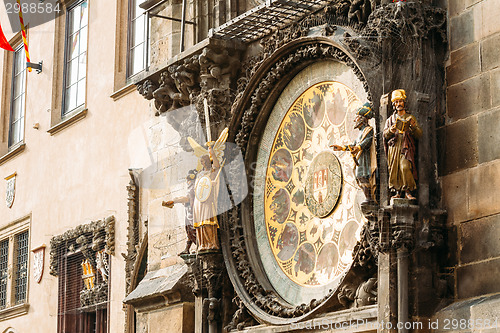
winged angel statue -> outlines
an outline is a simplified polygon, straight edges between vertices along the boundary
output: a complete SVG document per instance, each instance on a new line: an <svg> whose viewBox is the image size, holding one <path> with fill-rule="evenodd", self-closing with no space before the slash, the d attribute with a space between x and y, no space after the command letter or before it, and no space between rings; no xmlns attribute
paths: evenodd
<svg viewBox="0 0 500 333"><path fill-rule="evenodd" d="M219 190L220 177L220 173L224 164L224 152L228 135L228 128L225 128L215 142L211 141L207 142L208 150L189 137L188 140L194 151L194 154L199 158L198 163L196 181L194 187L193 218L193 222L196 233L196 240L198 247L198 251L219 250L219 244L217 232L218 225L217 216L217 206Z"/></svg>

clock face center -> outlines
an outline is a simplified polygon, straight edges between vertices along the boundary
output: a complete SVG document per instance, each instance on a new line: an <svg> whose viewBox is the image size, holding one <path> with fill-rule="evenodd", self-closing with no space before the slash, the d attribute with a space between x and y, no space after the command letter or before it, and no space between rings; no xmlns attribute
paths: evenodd
<svg viewBox="0 0 500 333"><path fill-rule="evenodd" d="M341 165L337 157L330 151L323 151L314 157L309 168L305 184L305 202L310 212L315 216L320 218L324 218L330 215L337 205L341 194L343 178Z"/></svg>

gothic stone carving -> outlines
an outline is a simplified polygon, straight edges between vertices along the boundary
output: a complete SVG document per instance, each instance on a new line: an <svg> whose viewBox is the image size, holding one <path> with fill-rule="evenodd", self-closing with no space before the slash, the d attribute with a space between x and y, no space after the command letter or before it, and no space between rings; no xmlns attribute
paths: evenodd
<svg viewBox="0 0 500 333"><path fill-rule="evenodd" d="M123 253L121 254L125 260L125 270L126 292L127 296L131 291L130 288L132 275L137 257L140 238L139 223L139 189L132 171L128 171L131 179L127 187L128 197L128 215L127 238L127 254Z"/></svg>
<svg viewBox="0 0 500 333"><path fill-rule="evenodd" d="M253 128L255 120L272 87L286 74L303 63L325 59L333 59L343 62L352 67L354 71L361 81L365 83L365 89L368 91L365 81L359 70L347 55L335 47L318 42L300 46L278 60L268 70L252 94L243 114L240 126L236 132L236 143L245 153L250 133ZM256 279L255 274L250 264L244 240L242 220L240 216L241 212L239 207L231 210L223 216L223 222L228 228L228 233L231 257L241 279L245 290L254 301L257 306L272 316L277 316L285 318L296 318L306 315L323 303L333 295L333 291L320 300L313 300L308 304L293 306L286 304L271 292L265 291ZM264 57L254 59L249 63L255 66L251 69L246 65L247 75L253 75L258 67L265 61ZM244 89L250 77L240 80L240 89ZM240 177L241 175L235 172L228 171L230 177ZM271 44L275 46L269 46L269 51L277 48L277 44ZM239 97L243 94L242 90Z"/></svg>
<svg viewBox="0 0 500 333"><path fill-rule="evenodd" d="M375 304L377 300L377 278L372 277L357 286L353 284L349 283L343 284L337 296L340 302L345 308L358 307Z"/></svg>
<svg viewBox="0 0 500 333"><path fill-rule="evenodd" d="M221 252L204 252L206 253L180 255L185 261L189 268L190 279L192 284L192 289L195 296L207 296L202 303L202 316L204 322L208 321L209 325L216 325L216 322L220 322L222 318L220 317L221 309L222 288L225 271L224 261Z"/></svg>
<svg viewBox="0 0 500 333"><path fill-rule="evenodd" d="M114 216L110 216L104 219L95 221L88 224L80 225L73 229L66 231L64 234L53 237L50 242L51 247L50 252L50 274L54 276L58 276L58 251L59 247L64 245L68 247L69 251L74 251L80 248L86 260L87 258L91 263L95 264L95 254L99 249L104 248L105 252L113 256L115 247L114 235L115 221Z"/></svg>
<svg viewBox="0 0 500 333"><path fill-rule="evenodd" d="M404 40L409 37L420 37L427 38L433 30L437 32L445 43L446 39L446 11L438 7L425 6L418 2L398 2L379 6L369 17L364 33L365 35L377 37L380 41L384 38L392 38Z"/></svg>
<svg viewBox="0 0 500 333"><path fill-rule="evenodd" d="M95 307L102 303L107 302L108 298L108 286L107 282L104 282L98 285L97 285L92 289L83 289L80 293L80 303L82 308L86 307L90 307L89 311L95 311Z"/></svg>
<svg viewBox="0 0 500 333"><path fill-rule="evenodd" d="M228 326L224 329L228 332L235 329L240 330L247 326L251 326L256 324L255 320L250 314L242 301L238 296L233 297L233 302L238 308L234 314L231 321Z"/></svg>
<svg viewBox="0 0 500 333"><path fill-rule="evenodd" d="M200 52L171 65L160 73L158 81L150 78L137 85L138 92L148 100L154 99L157 115L191 104L195 104L203 124L204 117L203 106L203 99L207 98L214 122L227 121L230 116L230 101L234 98L233 83L240 68L239 54L237 50L209 45Z"/></svg>

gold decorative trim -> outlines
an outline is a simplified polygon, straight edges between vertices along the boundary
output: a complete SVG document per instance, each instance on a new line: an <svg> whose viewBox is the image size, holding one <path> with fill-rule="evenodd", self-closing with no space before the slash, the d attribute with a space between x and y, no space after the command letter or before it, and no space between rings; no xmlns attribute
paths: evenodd
<svg viewBox="0 0 500 333"><path fill-rule="evenodd" d="M31 250L32 253L33 251L33 253L41 249L46 248L46 244L43 244Z"/></svg>
<svg viewBox="0 0 500 333"><path fill-rule="evenodd" d="M48 129L47 132L53 135L55 134L81 119L85 118L88 112L87 108L84 109L76 111L65 118L63 119L55 125Z"/></svg>

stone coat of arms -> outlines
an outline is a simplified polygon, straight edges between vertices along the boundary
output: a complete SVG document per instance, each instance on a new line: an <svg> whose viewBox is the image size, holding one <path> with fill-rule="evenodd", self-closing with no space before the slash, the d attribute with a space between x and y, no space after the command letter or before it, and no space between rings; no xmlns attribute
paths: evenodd
<svg viewBox="0 0 500 333"><path fill-rule="evenodd" d="M45 245L44 245L32 250L33 254L33 276L36 282L40 284L43 275L44 267Z"/></svg>
<svg viewBox="0 0 500 333"><path fill-rule="evenodd" d="M15 195L15 189L16 173L12 174L4 179L7 181L6 188L6 204L9 209L13 206Z"/></svg>

